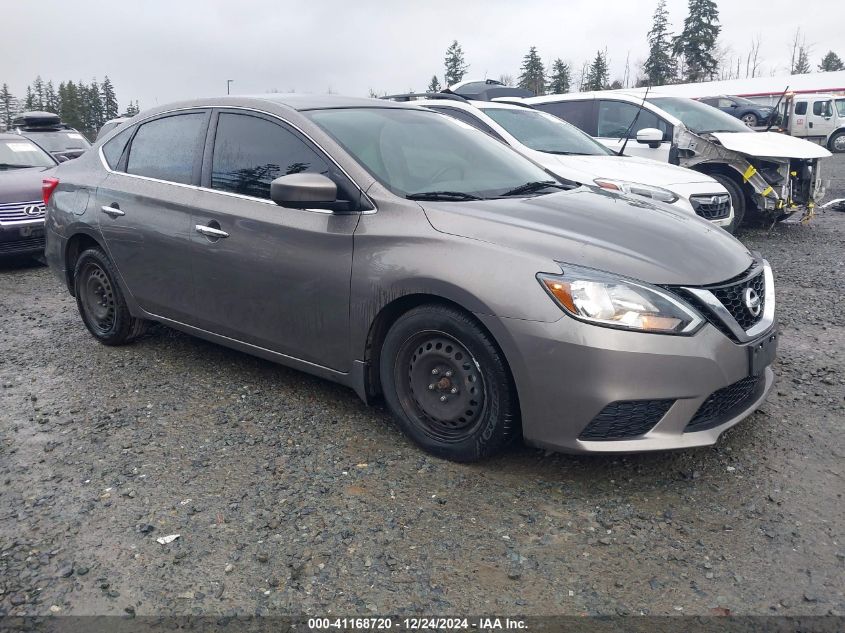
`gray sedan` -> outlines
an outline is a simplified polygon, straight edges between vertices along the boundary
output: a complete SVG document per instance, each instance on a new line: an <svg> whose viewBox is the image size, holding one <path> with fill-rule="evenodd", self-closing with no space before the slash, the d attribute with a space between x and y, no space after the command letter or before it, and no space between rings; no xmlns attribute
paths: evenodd
<svg viewBox="0 0 845 633"><path fill-rule="evenodd" d="M59 166L48 204L46 259L76 300L84 324L95 338L108 346L127 343L140 335L149 321L158 321L191 334L348 385L367 402L383 397L402 429L426 451L466 462L494 454L519 435L532 445L573 452L656 450L708 445L760 405L772 385L776 335L773 282L769 265L720 228L660 204L562 182L537 165L470 126L408 104L332 96L272 95L199 100L163 106L142 113L107 135L79 159Z"/></svg>

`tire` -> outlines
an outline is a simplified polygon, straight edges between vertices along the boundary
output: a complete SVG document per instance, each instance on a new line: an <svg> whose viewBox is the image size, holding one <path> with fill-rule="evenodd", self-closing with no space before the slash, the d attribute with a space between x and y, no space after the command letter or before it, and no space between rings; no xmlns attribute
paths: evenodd
<svg viewBox="0 0 845 633"><path fill-rule="evenodd" d="M722 174L714 173L709 175L726 188L730 196L734 214L734 218L732 222L724 228L729 232L733 234L742 223L745 217L746 205L746 198L740 186L732 179Z"/></svg>
<svg viewBox="0 0 845 633"><path fill-rule="evenodd" d="M832 135L829 140L828 143L830 151L834 153L841 153L845 152L845 130L840 130Z"/></svg>
<svg viewBox="0 0 845 633"><path fill-rule="evenodd" d="M755 113L750 112L745 114L741 117L742 122L749 127L755 127L759 125L759 120Z"/></svg>
<svg viewBox="0 0 845 633"><path fill-rule="evenodd" d="M129 343L145 332L147 322L131 315L117 280L117 273L110 259L98 248L89 248L81 253L76 262L74 269L74 292L81 317L87 329L98 341L106 345L120 345Z"/></svg>
<svg viewBox="0 0 845 633"><path fill-rule="evenodd" d="M380 356L380 371L382 387L386 402L402 431L423 449L436 456L458 462L470 462L494 456L513 440L519 427L519 411L515 388L505 359L487 333L467 314L451 307L439 305L422 305L402 315L387 332Z"/></svg>

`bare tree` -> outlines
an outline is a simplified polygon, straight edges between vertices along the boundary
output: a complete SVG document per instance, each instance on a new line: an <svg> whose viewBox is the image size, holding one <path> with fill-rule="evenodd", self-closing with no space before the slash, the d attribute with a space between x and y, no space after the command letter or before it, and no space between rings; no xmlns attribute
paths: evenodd
<svg viewBox="0 0 845 633"><path fill-rule="evenodd" d="M501 74L498 80L506 86L510 87L514 87L514 79L512 75L508 74Z"/></svg>
<svg viewBox="0 0 845 633"><path fill-rule="evenodd" d="M746 78L753 78L757 76L759 72L761 63L759 58L762 39L762 35L758 34L752 38L749 51L746 60Z"/></svg>
<svg viewBox="0 0 845 633"><path fill-rule="evenodd" d="M579 80L579 92L583 92L589 80L590 61L584 61L581 68Z"/></svg>

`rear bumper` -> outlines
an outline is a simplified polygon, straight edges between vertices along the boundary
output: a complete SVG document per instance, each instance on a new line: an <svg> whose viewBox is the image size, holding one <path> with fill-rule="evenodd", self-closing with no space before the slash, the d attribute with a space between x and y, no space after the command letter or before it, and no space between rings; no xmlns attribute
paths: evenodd
<svg viewBox="0 0 845 633"><path fill-rule="evenodd" d="M691 337L657 335L600 328L565 317L554 324L479 316L501 345L510 364L520 400L524 439L529 444L564 452L636 452L686 448L713 444L723 432L753 412L763 401L773 385L774 375L770 367L765 367L751 388L740 398L708 418L701 414L713 409L714 397L749 378L749 353L746 345L736 344L709 323ZM617 405L640 407L659 402L641 433L614 435L594 440L595 420ZM619 422L623 426L631 421L623 417ZM776 331L776 323L764 336ZM638 413L629 417L636 420Z"/></svg>

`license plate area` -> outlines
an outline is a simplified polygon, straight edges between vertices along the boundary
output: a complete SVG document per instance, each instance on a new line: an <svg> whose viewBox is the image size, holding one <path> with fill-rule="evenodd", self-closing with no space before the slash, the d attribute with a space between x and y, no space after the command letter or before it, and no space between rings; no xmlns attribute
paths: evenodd
<svg viewBox="0 0 845 633"><path fill-rule="evenodd" d="M749 375L754 376L760 376L764 372L765 368L773 362L776 356L778 341L778 336L777 332L773 332L756 341L748 346L749 370Z"/></svg>
<svg viewBox="0 0 845 633"><path fill-rule="evenodd" d="M39 226L38 227L28 226L24 226L19 229L20 237L25 238L38 238L44 236L44 228Z"/></svg>

